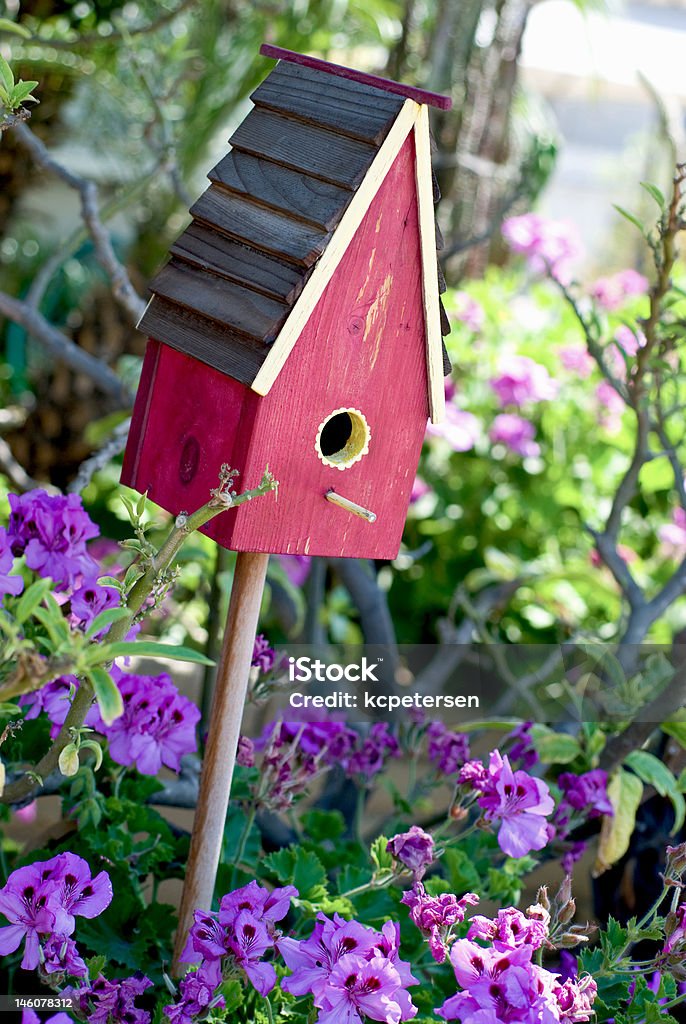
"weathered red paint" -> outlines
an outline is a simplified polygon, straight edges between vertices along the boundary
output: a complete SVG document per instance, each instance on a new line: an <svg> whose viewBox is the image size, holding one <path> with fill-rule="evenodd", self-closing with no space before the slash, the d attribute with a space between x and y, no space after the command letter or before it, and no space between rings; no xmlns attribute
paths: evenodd
<svg viewBox="0 0 686 1024"><path fill-rule="evenodd" d="M267 464L279 482L278 500L271 495L219 516L205 530L222 545L237 550L393 559L397 554L428 416L424 325L413 138L410 134L267 397L260 397L240 383L168 347L150 343L145 370L152 376L151 361L156 361L152 393L142 385L122 479L171 512L191 511L205 502L223 461L240 470L239 489L256 486ZM344 406L362 411L371 429L370 453L344 471L324 464L314 450L318 427L331 412ZM325 501L325 492L330 488L377 514L373 525ZM196 473L189 474L189 439L198 443ZM148 408L147 424L138 408Z"/></svg>

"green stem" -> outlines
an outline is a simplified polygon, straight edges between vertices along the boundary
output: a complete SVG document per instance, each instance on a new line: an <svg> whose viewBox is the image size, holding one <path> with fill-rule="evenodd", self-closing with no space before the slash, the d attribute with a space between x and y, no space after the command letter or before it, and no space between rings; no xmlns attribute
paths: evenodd
<svg viewBox="0 0 686 1024"><path fill-rule="evenodd" d="M266 1005L266 1009L269 1022L269 1024L274 1024L273 1012L270 1001L268 996L265 996L264 999Z"/></svg>
<svg viewBox="0 0 686 1024"><path fill-rule="evenodd" d="M235 866L239 864L243 861L246 845L256 817L256 809L254 805L251 805L240 837L234 861Z"/></svg>

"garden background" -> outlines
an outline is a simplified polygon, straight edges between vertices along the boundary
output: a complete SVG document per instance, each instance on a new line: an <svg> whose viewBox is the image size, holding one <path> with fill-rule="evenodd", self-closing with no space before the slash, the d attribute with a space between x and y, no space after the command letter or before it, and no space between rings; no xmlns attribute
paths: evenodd
<svg viewBox="0 0 686 1024"><path fill-rule="evenodd" d="M20 3L7 0L0 21L0 339L0 644L1 756L5 766L0 908L12 927L13 873L55 857L81 856L99 881L100 903L61 904L70 924L21 923L23 946L4 947L8 992L43 993L74 985L74 1020L319 1020L437 1020L437 1007L463 1021L589 1020L588 972L597 979L596 1019L642 1022L681 1012L686 915L678 899L686 858L664 853L683 838L685 778L686 484L682 233L686 14L680 4L628 4L612 11L586 0L345 0ZM399 557L391 563L272 556L255 651L251 696L216 896L254 880L298 889L287 918L251 900L268 964L236 949L237 917L225 904L221 956L196 936L205 989L171 994L171 942L235 557L196 532L184 543L176 569L156 566L143 599L133 606L172 520L117 483L145 341L135 330L150 279L188 219L187 213L272 63L257 55L264 41L452 95L453 111L432 111L450 356L447 421L428 430ZM375 722L352 731L272 723L262 701L282 685L278 648L356 651L362 643L385 645L402 671L402 645L436 645L432 679L488 663L512 696L465 730L426 720ZM395 1008L281 980L302 970L303 944L317 912L376 928L400 921L403 953L421 982L414 1016L402 996L409 967L376 978ZM511 949L495 931L463 922L473 891L491 917L511 906L544 908L526 917L529 958L491 974L543 962L577 987L514 1007L464 979L453 954L475 938ZM504 770L488 758L494 747L509 757L539 819L528 834L502 835L509 816L492 802ZM601 930L574 933L566 872L572 872L580 922L593 921ZM560 698L578 714L549 721L544 708ZM78 690L88 718L62 725ZM451 898L451 921L420 901ZM52 903L66 860L42 884ZM589 947L572 968L563 958L584 939ZM300 954L274 932L286 919ZM142 699L154 704L157 723L143 722ZM108 902L100 870L111 876L116 901ZM594 714L578 713L591 693Z"/></svg>

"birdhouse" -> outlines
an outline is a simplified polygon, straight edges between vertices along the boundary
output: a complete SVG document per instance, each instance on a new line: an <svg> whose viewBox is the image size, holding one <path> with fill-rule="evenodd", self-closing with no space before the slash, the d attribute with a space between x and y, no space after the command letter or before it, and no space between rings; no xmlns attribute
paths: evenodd
<svg viewBox="0 0 686 1024"><path fill-rule="evenodd" d="M223 462L239 471L242 488L255 486L267 464L279 483L278 501L263 500L226 512L207 525L205 532L226 548L243 551L393 559L397 554L428 418L438 422L444 411L444 373L450 370L442 340L441 274L438 266L427 105L449 107L447 98L266 45L260 52L279 61L251 97L254 107L230 139L231 149L209 174L210 186L190 210L192 221L171 248L169 260L151 284L152 297L138 327L149 336L122 479L170 512L191 511L205 503Z"/></svg>

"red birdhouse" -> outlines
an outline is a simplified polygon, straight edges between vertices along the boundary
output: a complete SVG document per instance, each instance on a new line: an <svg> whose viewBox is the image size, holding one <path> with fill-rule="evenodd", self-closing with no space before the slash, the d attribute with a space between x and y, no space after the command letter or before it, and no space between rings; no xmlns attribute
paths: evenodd
<svg viewBox="0 0 686 1024"><path fill-rule="evenodd" d="M205 529L222 546L242 551L392 559L397 554L428 417L437 422L443 415L446 362L434 216L427 104L448 107L446 98L269 46L260 51L280 61L251 97L255 106L230 139L231 150L209 174L210 186L191 209L192 222L171 248L170 259L151 284L153 295L139 326L149 338L122 479L174 514L204 505L223 462L240 471L241 487L254 487L267 464L279 483L278 501L264 500L223 513Z"/></svg>

